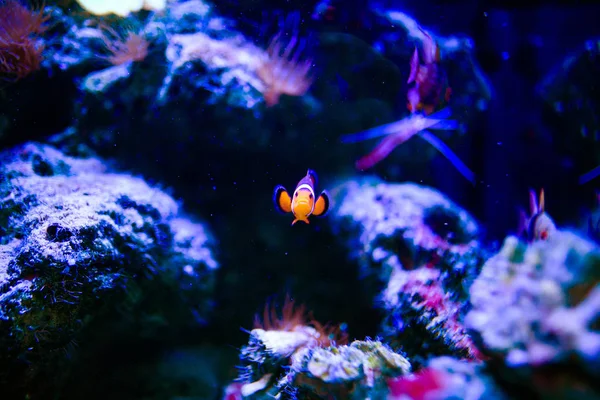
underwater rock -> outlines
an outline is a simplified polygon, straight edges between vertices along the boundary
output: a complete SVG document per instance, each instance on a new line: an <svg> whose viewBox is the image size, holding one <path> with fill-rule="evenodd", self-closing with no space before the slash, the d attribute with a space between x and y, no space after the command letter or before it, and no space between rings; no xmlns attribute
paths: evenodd
<svg viewBox="0 0 600 400"><path fill-rule="evenodd" d="M306 344L295 332L277 331L265 331L261 329L255 329L250 334L250 343L242 349L241 358L244 368L240 378L242 382L241 395L253 399L266 399L275 396L281 399L326 399L333 395L337 398L351 399L384 398L388 391L386 379L406 374L410 369L410 363L401 355L394 352L384 344L378 341L355 341L348 345L323 347ZM291 344L298 344L298 339L302 343L297 346Z"/></svg>
<svg viewBox="0 0 600 400"><path fill-rule="evenodd" d="M135 136L135 131L144 131L152 144L154 135L162 136L167 124L178 121L178 129L169 129L195 143L191 132L201 119L205 126L221 110L229 116L234 109L240 121L254 119L253 110L262 100L261 83L254 72L265 56L265 52L256 47L230 28L231 23L215 15L209 3L197 0L170 2L165 12L152 14L144 21L139 21L137 30L149 46L148 55L138 60L131 60L121 65L106 65L106 69L95 71L84 79L81 85L82 100L75 112L80 116L76 125L79 130L86 133L89 141L99 151L108 152L115 142L128 146L123 142L122 131ZM239 135L239 125L233 125L229 119L228 124L222 123L223 128L231 125L237 139ZM101 28L96 28L96 36L102 36ZM130 122L133 117L137 121L136 128Z"/></svg>
<svg viewBox="0 0 600 400"><path fill-rule="evenodd" d="M70 157L47 145L29 143L0 154L0 334L3 352L0 358L0 385L10 381L12 388L26 388L34 381L37 391L59 383L71 368L65 354L71 353L74 343L79 346L77 353L130 334L137 340L165 340L184 328L203 325L210 314L215 272L219 265L213 256L213 240L207 229L183 216L177 202L165 192L149 186L141 179L128 175L111 172L99 159Z"/></svg>
<svg viewBox="0 0 600 400"><path fill-rule="evenodd" d="M600 248L595 244L568 231L557 231L545 241L539 241L528 245L513 237L508 237L499 253L487 261L470 289L472 309L465 318L465 325L474 331L474 335L483 353L490 358L489 363L495 365L496 380L528 392L533 396L544 398L583 398L596 392L600 369L600 335L597 322L600 311L600 289L598 282L600 267Z"/></svg>
<svg viewBox="0 0 600 400"><path fill-rule="evenodd" d="M478 354L460 321L468 306L468 289L484 261L485 253L479 246L477 224L469 214L436 190L414 184L388 184L378 179L368 178L361 181L351 181L340 184L331 191L335 204L332 220L333 230L349 250L351 259L357 262L364 278L370 278L379 287L382 283L387 287L378 297L378 305L386 310L387 316L382 327L382 335L392 344L401 346L416 366L428 357L436 355L454 355L458 357L477 358Z"/></svg>

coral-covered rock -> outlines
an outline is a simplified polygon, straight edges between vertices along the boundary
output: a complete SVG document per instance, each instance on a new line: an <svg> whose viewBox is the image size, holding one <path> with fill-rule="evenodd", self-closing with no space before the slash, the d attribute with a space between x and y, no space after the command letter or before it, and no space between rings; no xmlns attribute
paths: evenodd
<svg viewBox="0 0 600 400"><path fill-rule="evenodd" d="M332 190L335 205L332 219L333 229L350 251L350 257L357 262L364 276L375 278L378 286L382 284L387 286L379 298L379 305L386 310L387 317L383 326L384 337L401 346L413 361L418 363L425 356L451 354L471 359L478 355L460 321L461 317L468 307L467 295L469 286L483 264L484 252L479 246L477 224L469 214L436 190L413 184L387 184L375 179L366 179L362 181L350 181L340 184Z"/></svg>
<svg viewBox="0 0 600 400"><path fill-rule="evenodd" d="M511 381L513 385L528 387L540 396L584 396L593 394L600 370L600 333L596 322L600 313L600 289L598 282L600 267L600 250L597 245L568 231L560 231L550 236L548 240L526 245L514 237L508 237L499 253L488 260L470 289L472 308L466 318L466 325L473 330L482 350L497 367L498 380Z"/></svg>
<svg viewBox="0 0 600 400"><path fill-rule="evenodd" d="M403 356L392 351L389 347L378 341L355 341L348 345L324 347L300 345L295 353L281 353L281 348L288 348L291 332L269 331L268 344L261 339L267 339L263 330L253 330L251 336L251 343L242 350L242 362L255 367L245 369L246 373L241 378L244 383L240 392L249 398L259 399L277 396L282 399L326 399L333 395L337 398L354 399L374 398L383 399L388 392L386 378L399 376L408 373L411 365ZM252 342L262 342L259 346Z"/></svg>
<svg viewBox="0 0 600 400"><path fill-rule="evenodd" d="M0 360L0 381L3 385L10 380L13 388L33 382L38 390L60 382L70 369L64 353L76 342L82 351L101 344L103 340L115 340L120 335L131 335L139 339L161 340L184 328L203 324L209 315L215 270L219 266L212 253L212 237L203 226L186 218L173 198L136 177L112 172L98 159L70 157L47 145L31 143L0 153L0 325L2 353ZM52 379L42 377L52 371ZM86 340L88 333L94 340ZM60 364L60 375L55 372Z"/></svg>
<svg viewBox="0 0 600 400"><path fill-rule="evenodd" d="M275 397L283 399L326 399L333 395L337 398L358 399L369 398L384 398L387 391L386 378L402 375L409 371L410 363L401 355L392 351L389 347L378 341L355 341L347 346L347 335L341 328L330 325L323 325L313 319L309 320L304 306L294 307L294 301L287 296L280 315L273 305L265 307L262 322L257 316L254 329L250 333L249 343L241 349L240 356L242 365L239 380L241 386L233 384L228 387L226 396L233 398L240 396L258 399Z"/></svg>

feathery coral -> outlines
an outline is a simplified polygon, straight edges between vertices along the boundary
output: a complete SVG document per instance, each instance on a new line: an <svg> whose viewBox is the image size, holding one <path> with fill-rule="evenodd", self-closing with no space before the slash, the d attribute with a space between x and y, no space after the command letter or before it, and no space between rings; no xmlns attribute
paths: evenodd
<svg viewBox="0 0 600 400"><path fill-rule="evenodd" d="M43 47L37 40L37 35L43 33L45 29L44 22L49 18L43 15L42 11L31 10L16 0L8 0L0 5L0 74L10 79L20 79L39 69Z"/></svg>
<svg viewBox="0 0 600 400"><path fill-rule="evenodd" d="M298 39L297 34L293 34L290 41L285 45L282 40L282 34L280 31L272 40L267 50L268 57L259 67L257 71L257 75L264 83L266 87L264 92L264 96L267 106L272 106L276 104L282 94L293 96L300 96L305 94L312 84L313 79L309 74L312 63L311 59L300 60L302 51L304 47L304 42Z"/></svg>

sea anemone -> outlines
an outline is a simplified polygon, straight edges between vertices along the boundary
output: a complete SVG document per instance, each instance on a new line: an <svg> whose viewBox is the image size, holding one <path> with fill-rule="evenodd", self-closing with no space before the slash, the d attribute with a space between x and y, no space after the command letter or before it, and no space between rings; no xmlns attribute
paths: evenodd
<svg viewBox="0 0 600 400"><path fill-rule="evenodd" d="M266 331L293 331L302 330L308 327L312 327L315 332L315 338L319 346L326 347L332 345L332 343L341 344L347 344L348 340L347 333L341 330L339 326L335 326L328 324L324 325L314 319L311 312L306 313L306 307L302 305L295 307L294 302L289 295L287 295L282 309L281 317L278 313L275 306L271 304L265 305L262 322L258 315L255 316L254 329L262 329Z"/></svg>
<svg viewBox="0 0 600 400"><path fill-rule="evenodd" d="M293 96L302 96L307 92L313 81L313 77L309 74L313 61L310 59L301 59L302 51L306 43L298 39L298 34L293 34L290 41L286 44L282 40L283 33L279 32L271 41L267 49L268 58L257 68L257 75L262 80L266 87L263 93L267 106L272 106L278 103L279 99L282 94Z"/></svg>
<svg viewBox="0 0 600 400"><path fill-rule="evenodd" d="M37 40L37 36L46 30L44 23L49 17L43 15L42 11L29 9L16 0L8 0L0 4L0 74L11 79L20 79L39 69L41 60L43 47Z"/></svg>
<svg viewBox="0 0 600 400"><path fill-rule="evenodd" d="M137 32L132 28L125 28L121 32L105 24L99 26L103 33L102 39L108 54L101 57L114 65L121 65L130 62L139 62L144 60L148 54L149 42L141 33Z"/></svg>

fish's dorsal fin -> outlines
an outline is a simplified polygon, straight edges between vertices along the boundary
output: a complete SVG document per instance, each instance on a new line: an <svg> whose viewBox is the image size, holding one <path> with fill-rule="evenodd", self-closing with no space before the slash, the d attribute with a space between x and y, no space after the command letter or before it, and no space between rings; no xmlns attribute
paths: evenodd
<svg viewBox="0 0 600 400"><path fill-rule="evenodd" d="M318 178L318 177L315 171L311 169L308 169L307 173L307 177L312 181L313 187L317 188Z"/></svg>
<svg viewBox="0 0 600 400"><path fill-rule="evenodd" d="M440 51L439 47L436 42L430 34L420 26L418 28L424 36L422 41L423 51L423 61L425 64L429 64L440 61Z"/></svg>
<svg viewBox="0 0 600 400"><path fill-rule="evenodd" d="M419 59L418 50L415 46L415 49L411 58L410 63L410 71L409 76L407 82L407 84L411 83L416 80L416 77L418 73L419 65Z"/></svg>
<svg viewBox="0 0 600 400"><path fill-rule="evenodd" d="M529 200L530 214L531 216L536 215L539 211L537 196L534 190L530 188L529 193Z"/></svg>

